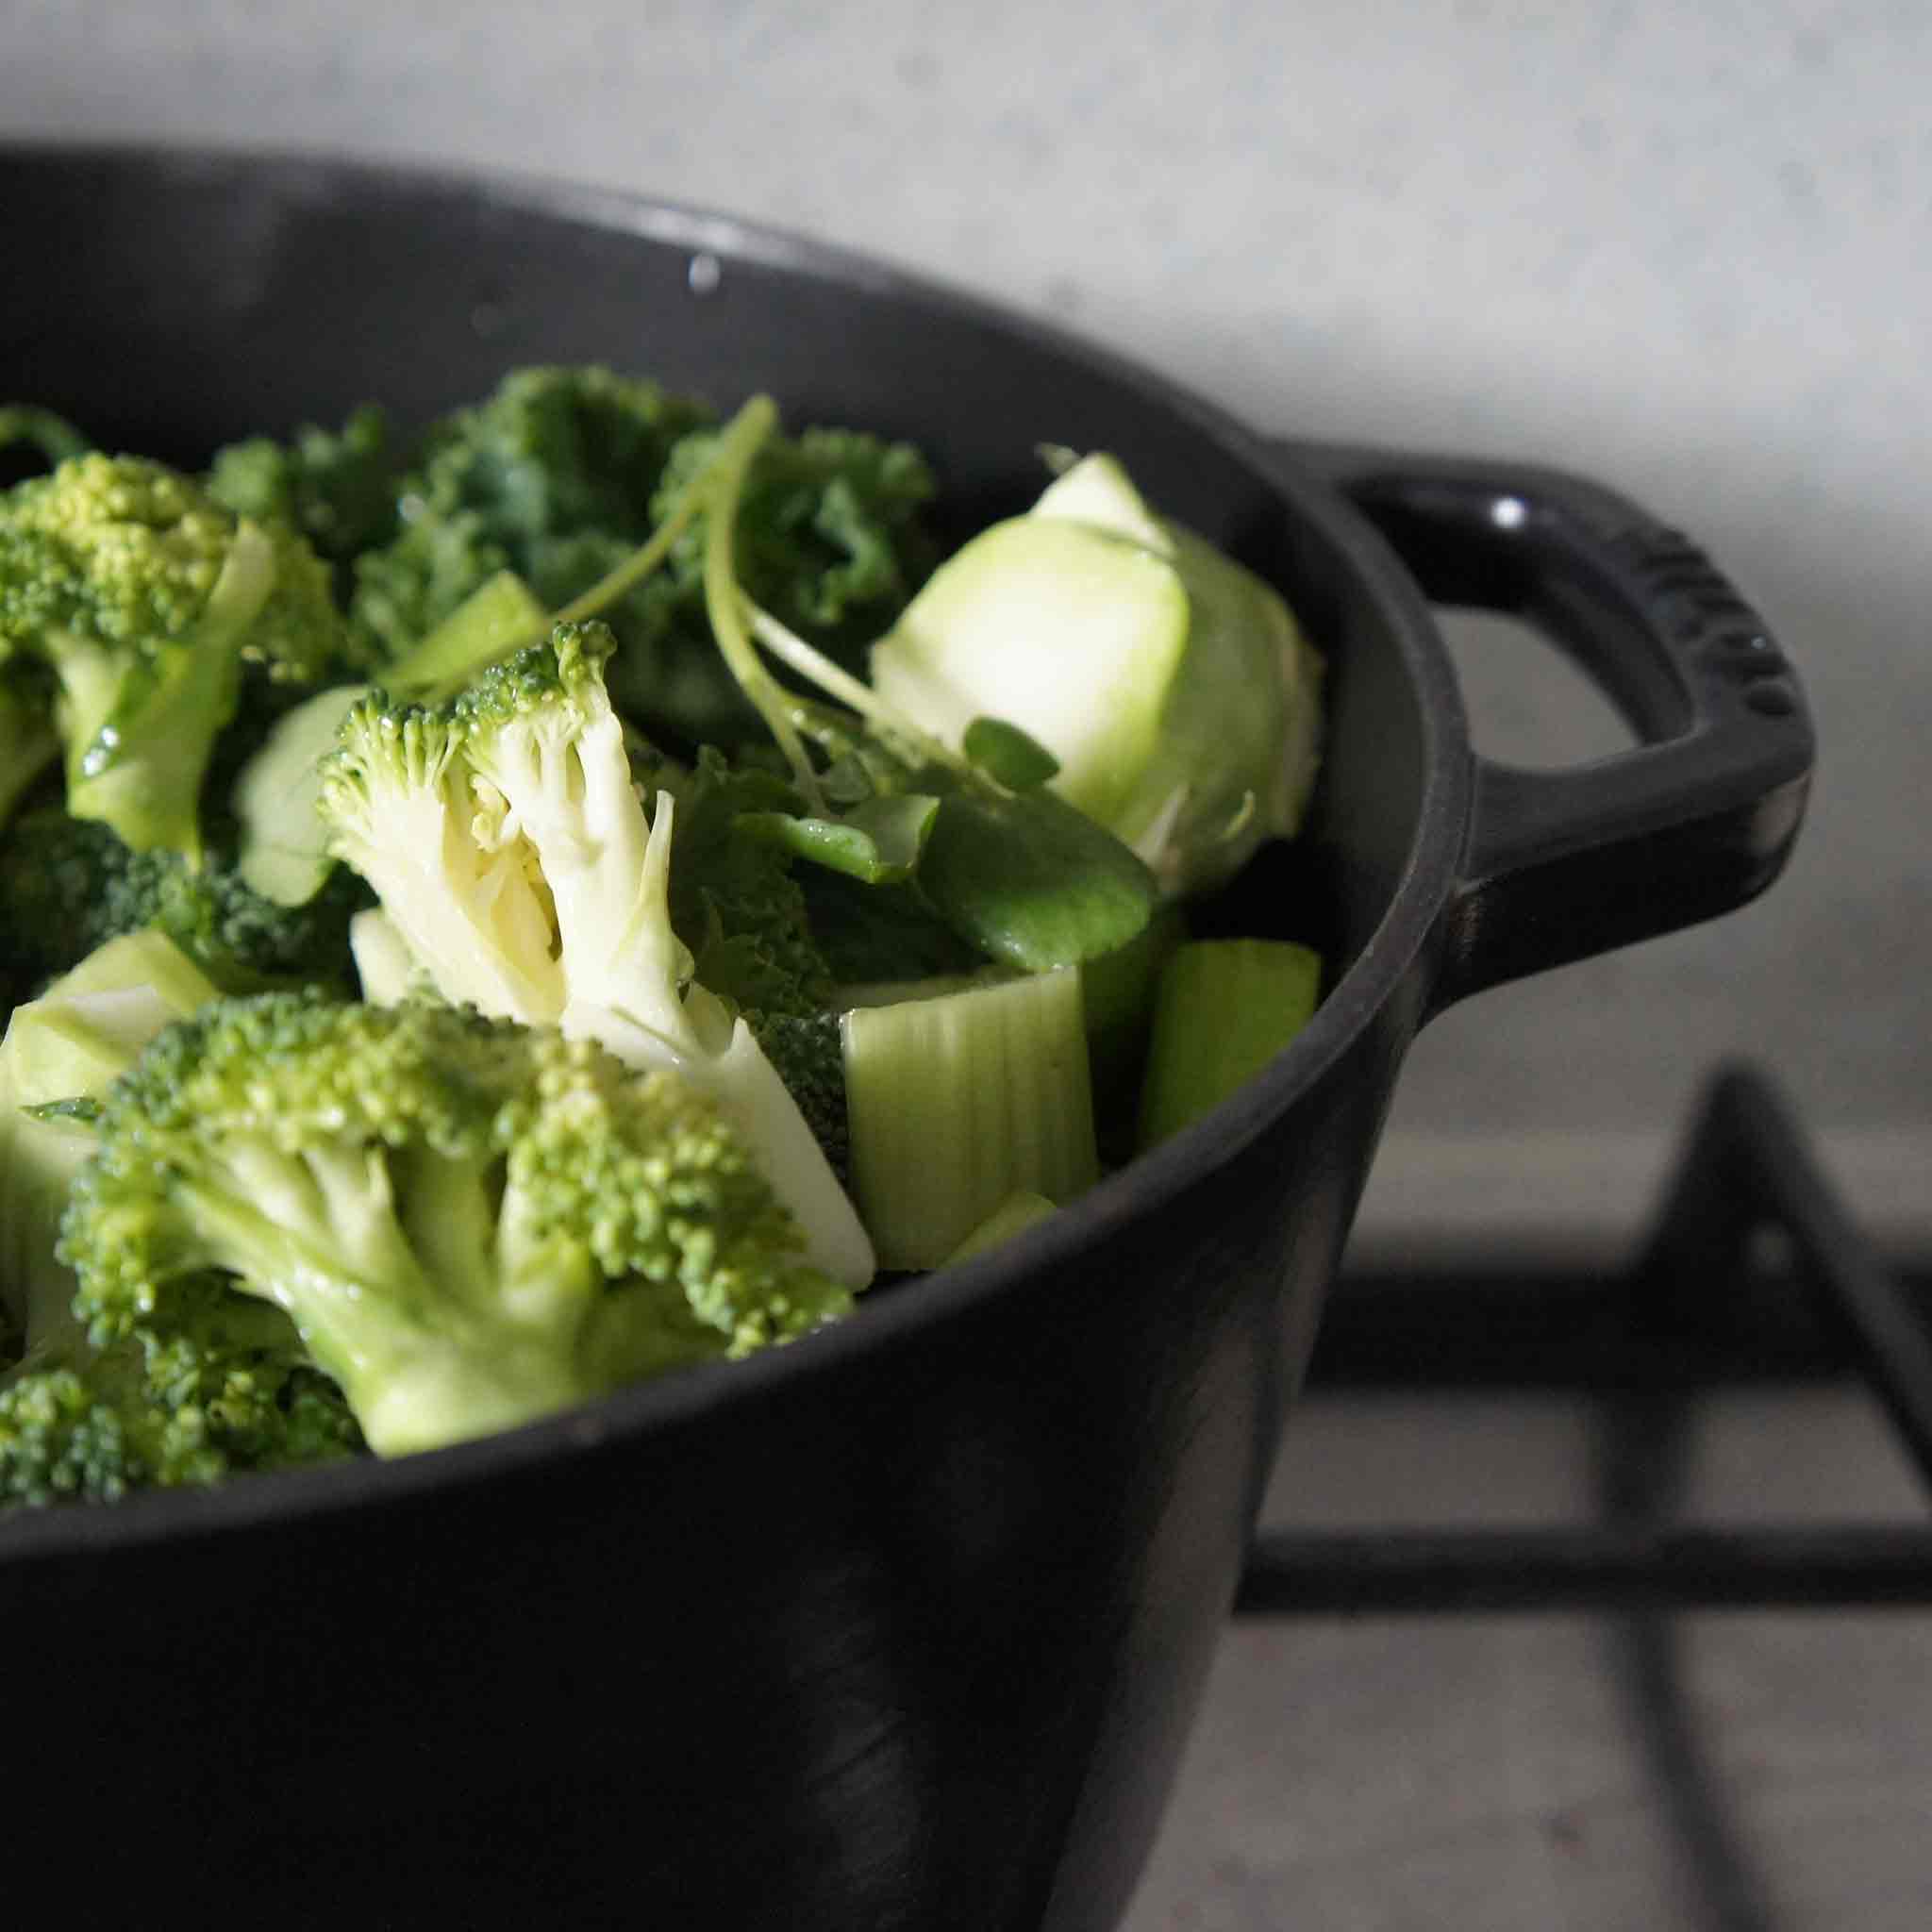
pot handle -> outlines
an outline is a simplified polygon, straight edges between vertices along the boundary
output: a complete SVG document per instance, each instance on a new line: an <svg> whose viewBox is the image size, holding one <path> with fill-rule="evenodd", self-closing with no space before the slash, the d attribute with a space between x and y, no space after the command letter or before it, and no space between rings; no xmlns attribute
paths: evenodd
<svg viewBox="0 0 1932 1932"><path fill-rule="evenodd" d="M1691 541L1607 489L1570 474L1531 465L1293 442L1286 450L1346 495L1378 527L1431 601L1521 614L1580 666L1630 724L1641 741L1633 749L1552 773L1477 758L1470 836L1450 913L1436 1009L1485 987L1696 923L1745 904L1778 874L1799 826L1813 757L1813 733L1793 671L1755 610Z"/></svg>

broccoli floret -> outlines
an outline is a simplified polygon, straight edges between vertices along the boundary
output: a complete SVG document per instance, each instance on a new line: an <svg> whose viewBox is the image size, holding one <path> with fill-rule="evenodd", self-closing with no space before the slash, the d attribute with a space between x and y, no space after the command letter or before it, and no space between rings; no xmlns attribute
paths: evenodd
<svg viewBox="0 0 1932 1932"><path fill-rule="evenodd" d="M807 1013L791 1013L764 1008L748 1011L744 1016L758 1045L794 1102L841 1187L849 1184L850 1141L841 1015L829 1008Z"/></svg>
<svg viewBox="0 0 1932 1932"><path fill-rule="evenodd" d="M215 455L207 482L208 492L238 516L284 524L303 535L321 558L341 566L362 552L393 540L397 526L395 475L402 456L391 441L385 411L368 404L352 412L340 432L307 425L285 445L262 436L227 446Z"/></svg>
<svg viewBox="0 0 1932 1932"><path fill-rule="evenodd" d="M77 1272L76 1309L99 1347L168 1318L180 1286L216 1271L238 1291L285 1307L316 1359L341 1386L372 1447L391 1456L477 1436L565 1407L647 1374L788 1340L846 1311L849 1292L805 1259L801 1232L715 1103L675 1072L636 1073L593 1042L422 1001L386 1008L282 992L212 1004L161 1035L109 1093L64 1223L61 1255Z"/></svg>
<svg viewBox="0 0 1932 1932"><path fill-rule="evenodd" d="M142 458L88 454L0 494L0 679L18 703L51 717L64 751L68 810L108 824L138 852L168 847L196 864L200 857L199 796L216 737L235 712L245 665L275 681L309 685L331 674L347 649L345 628L331 600L326 567L287 526L237 519L185 475Z"/></svg>
<svg viewBox="0 0 1932 1932"><path fill-rule="evenodd" d="M272 1306L245 1301L214 1277L176 1283L163 1323L134 1324L123 1338L97 1349L79 1329L30 1347L25 1360L0 1382L0 1508L74 1501L111 1502L143 1489L210 1485L241 1474L343 1459L363 1449L361 1433L341 1392L312 1363L288 1318Z"/></svg>
<svg viewBox="0 0 1932 1932"><path fill-rule="evenodd" d="M442 998L484 1012L594 1039L633 1067L675 1069L717 1100L806 1232L808 1256L831 1276L860 1288L872 1275L871 1244L808 1126L743 1018L691 978L691 954L674 929L668 901L675 808L667 791L648 819L633 780L624 725L610 707L601 672L613 642L605 625L558 625L548 643L520 652L441 708L396 706L377 692L350 711L338 750L324 762L321 803L334 853L364 876Z"/></svg>
<svg viewBox="0 0 1932 1932"><path fill-rule="evenodd" d="M327 980L350 983L350 920L370 900L367 889L353 874L338 869L319 893L300 907L279 906L249 889L233 866L227 836L221 832L197 871L174 850L132 851L107 824L72 817L56 806L24 812L0 844L0 978L15 997L25 996L112 938L151 927L166 933L226 991L258 991L273 983Z"/></svg>
<svg viewBox="0 0 1932 1932"><path fill-rule="evenodd" d="M25 1358L0 1381L0 1507L77 1499L111 1500L133 1489L211 1482L240 1471L329 1458L354 1450L360 1440L337 1391L314 1370L287 1318L271 1306L244 1302L205 1280L183 1282L163 1323L141 1323L105 1347L95 1347L73 1311L74 1277L56 1257L58 1230L75 1175L95 1147L91 1109L162 1028L215 997L215 988L163 937L150 933L117 941L92 956L40 1000L16 1008L0 1049L0 1308L25 1335Z"/></svg>

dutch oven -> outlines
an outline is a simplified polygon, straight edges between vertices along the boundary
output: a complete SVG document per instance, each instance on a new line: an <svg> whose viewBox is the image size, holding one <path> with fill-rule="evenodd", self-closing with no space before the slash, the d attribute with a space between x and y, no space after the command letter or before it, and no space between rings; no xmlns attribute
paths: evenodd
<svg viewBox="0 0 1932 1932"><path fill-rule="evenodd" d="M282 1925L678 1924L853 1932L1105 1928L1123 1909L1156 1826L1406 1047L1428 1015L1486 986L1724 912L1774 877L1798 829L1812 749L1802 696L1760 621L1691 542L1600 487L1541 468L1270 442L1165 382L1039 325L822 245L625 195L281 158L35 147L0 150L0 390L67 412L108 443L193 463L227 439L340 417L369 396L415 420L483 393L513 364L599 359L730 404L762 388L789 416L910 437L933 456L959 531L1031 499L1041 442L1115 451L1153 499L1279 585L1329 660L1326 763L1306 836L1255 862L1211 911L1218 926L1318 943L1331 979L1315 1020L1246 1091L1004 1249L873 1298L850 1323L741 1365L694 1371L511 1434L439 1453L9 1519L0 1528L4 1800L19 1901L35 1849L87 1835L89 1857L59 1856L68 1913L103 1924L261 1911ZM1556 774L1477 758L1430 602L1519 610L1576 659L1636 727L1635 749Z"/></svg>

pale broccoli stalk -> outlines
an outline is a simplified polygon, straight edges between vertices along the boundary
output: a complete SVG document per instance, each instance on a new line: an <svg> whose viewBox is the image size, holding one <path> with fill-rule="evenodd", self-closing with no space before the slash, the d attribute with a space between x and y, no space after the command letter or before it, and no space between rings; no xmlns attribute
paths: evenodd
<svg viewBox="0 0 1932 1932"><path fill-rule="evenodd" d="M743 1020L690 980L691 958L672 926L667 891L675 811L663 793L650 822L633 782L624 726L608 703L601 667L612 645L605 626L558 625L549 644L520 653L439 711L367 699L346 721L340 748L324 765L321 803L334 851L374 885L389 916L443 999L532 1024L559 1024L570 1036L595 1039L634 1067L672 1069L713 1096L749 1145L806 1234L809 1257L828 1274L856 1288L868 1282L875 1265L862 1224L794 1101Z"/></svg>
<svg viewBox="0 0 1932 1932"><path fill-rule="evenodd" d="M375 1451L397 1456L480 1435L561 1409L653 1373L790 1340L846 1311L849 1293L805 1259L801 1235L741 1139L708 1097L672 1074L639 1074L594 1043L421 1001L389 1008L279 993L215 1004L162 1036L110 1095L66 1221L62 1252L78 1273L76 1307L103 1343L165 1313L179 1285L218 1270L236 1291L278 1305L342 1390Z"/></svg>
<svg viewBox="0 0 1932 1932"><path fill-rule="evenodd" d="M1058 794L1132 846L1174 897L1198 893L1224 881L1268 839L1294 833L1309 797L1319 756L1322 662L1276 591L1193 533L1155 514L1113 458L1097 454L1070 464L1028 513L985 529L938 570L871 654L872 686L900 711L953 744L989 711L1021 727L1055 757Z"/></svg>
<svg viewBox="0 0 1932 1932"><path fill-rule="evenodd" d="M188 477L146 459L89 453L0 494L0 678L18 704L49 711L65 754L68 810L75 816L105 821L135 852L169 848L199 862L199 793L215 738L235 712L244 661L259 661L274 677L311 682L339 659L348 641L331 599L325 567L291 531L235 519Z"/></svg>

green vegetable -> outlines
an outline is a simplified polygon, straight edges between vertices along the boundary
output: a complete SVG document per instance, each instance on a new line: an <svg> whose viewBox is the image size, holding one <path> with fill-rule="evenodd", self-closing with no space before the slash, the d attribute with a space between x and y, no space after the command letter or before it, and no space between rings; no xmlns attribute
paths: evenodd
<svg viewBox="0 0 1932 1932"><path fill-rule="evenodd" d="M844 429L808 428L797 438L765 437L749 467L731 524L738 579L753 602L848 667L896 615L929 570L937 553L917 519L936 490L924 457L908 445ZM663 580L639 600L660 609L661 640L650 654L627 646L614 664L614 694L623 709L685 739L738 740L756 727L750 709L720 673L706 606L705 573L708 519L701 517L672 550ZM651 508L660 520L716 451L716 432L688 436L675 450Z"/></svg>
<svg viewBox="0 0 1932 1932"><path fill-rule="evenodd" d="M558 625L550 642L520 653L441 708L398 705L376 693L357 706L324 770L322 803L334 851L373 885L413 957L444 999L530 1024L560 1024L569 1035L595 1039L632 1067L672 1067L714 1096L807 1232L809 1255L827 1274L859 1288L873 1272L870 1242L802 1114L744 1020L699 984L679 996L692 960L669 914L675 800L662 791L649 819L633 784L623 724L611 708L601 673L613 642L605 626Z"/></svg>
<svg viewBox="0 0 1932 1932"><path fill-rule="evenodd" d="M0 1049L0 1307L34 1344L63 1327L73 1279L55 1260L56 1238L69 1186L93 1141L86 1122L71 1117L30 1118L27 1110L54 1103L101 1097L160 1029L216 995L216 990L172 943L157 934L119 938L92 955L37 1000L15 1007Z"/></svg>
<svg viewBox="0 0 1932 1932"><path fill-rule="evenodd" d="M715 453L711 411L658 387L598 368L531 368L511 373L490 398L434 425L392 490L405 513L393 536L357 558L353 617L381 656L400 657L497 571L514 570L548 610L606 617L622 643L610 673L619 708L647 727L691 743L741 740L756 722L718 658L706 613L702 520L669 547L664 566L594 611L568 608L628 559L667 519ZM928 567L931 548L915 523L934 486L924 461L907 446L841 430L812 430L762 449L735 523L752 591L824 646L856 650L891 621Z"/></svg>
<svg viewBox="0 0 1932 1932"><path fill-rule="evenodd" d="M0 494L0 678L16 705L51 716L65 754L67 809L76 817L104 821L135 851L169 848L195 865L201 855L199 795L217 735L236 708L245 663L277 680L311 684L341 662L348 640L330 598L325 567L287 527L237 520L185 476L145 459L86 454Z"/></svg>
<svg viewBox="0 0 1932 1932"><path fill-rule="evenodd" d="M1029 514L990 528L938 570L919 519L934 481L916 451L846 430L784 435L772 399L755 394L731 418L608 369L530 368L408 441L372 406L342 425L230 445L201 483L142 458L100 456L46 411L0 408L0 440L36 448L53 467L0 498L0 964L19 992L44 985L0 1043L0 1328L24 1332L26 1357L0 1381L0 1504L99 1497L358 1453L409 1454L548 1414L654 1372L739 1356L841 1316L878 1266L920 1270L981 1252L1072 1200L1135 1142L1172 1132L1262 1065L1313 1009L1320 964L1294 946L1190 947L1179 904L1297 822L1315 764L1320 664L1273 590L1145 504L1112 458L1072 458Z"/></svg>
<svg viewBox="0 0 1932 1932"><path fill-rule="evenodd" d="M672 857L668 905L674 931L691 955L695 983L741 1010L760 1048L790 1091L836 1175L844 1176L847 1141L841 1056L831 975L789 856L747 827L775 799L793 802L788 787L768 769L734 764L708 746L691 773L674 772L661 760L654 767L675 802L678 827Z"/></svg>
<svg viewBox="0 0 1932 1932"><path fill-rule="evenodd" d="M995 713L1032 737L1058 762L1053 789L1134 848L1174 895L1200 891L1223 881L1266 839L1293 832L1313 777L1319 720L1319 661L1275 591L1191 532L1153 515L1112 457L1090 456L1050 485L1031 512L984 530L942 566L871 655L873 683L883 700L949 743L960 743L981 714Z"/></svg>
<svg viewBox="0 0 1932 1932"><path fill-rule="evenodd" d="M99 1348L78 1337L34 1346L20 1369L0 1385L0 1508L74 1501L112 1502L139 1490L209 1486L241 1475L343 1460L361 1451L363 1436L334 1385L315 1368L287 1317L267 1305L243 1303L214 1282L186 1281L171 1303L165 1328L139 1325L119 1341Z"/></svg>
<svg viewBox="0 0 1932 1932"><path fill-rule="evenodd" d="M4 826L19 804L60 755L60 743L47 708L37 691L14 689L0 681L0 826ZM0 679L5 677L5 666L0 664Z"/></svg>
<svg viewBox="0 0 1932 1932"><path fill-rule="evenodd" d="M394 1005L408 997L436 996L433 984L418 963L400 929L379 905L360 910L350 922L349 940L361 998L374 1004Z"/></svg>
<svg viewBox="0 0 1932 1932"><path fill-rule="evenodd" d="M1168 901L1137 937L1120 949L1085 962L1081 967L1083 998L1093 1087L1096 1130L1104 1161L1121 1165L1136 1151L1141 1093L1158 985L1165 963L1189 934L1181 905Z"/></svg>
<svg viewBox="0 0 1932 1932"><path fill-rule="evenodd" d="M316 1359L341 1386L371 1446L387 1457L428 1449L545 1415L669 1367L738 1355L805 1333L848 1309L848 1291L808 1263L802 1233L716 1104L675 1072L637 1073L593 1043L423 1002L387 1008L279 993L211 1005L161 1035L109 1094L64 1224L62 1253L78 1275L75 1309L102 1347L169 1315L181 1286L216 1274L235 1291L285 1308Z"/></svg>
<svg viewBox="0 0 1932 1932"><path fill-rule="evenodd" d="M842 1022L854 1191L884 1268L923 1269L940 1265L1009 1196L1024 1190L1063 1204L1098 1179L1098 1165L1078 972L1067 969L849 1011Z"/></svg>
<svg viewBox="0 0 1932 1932"><path fill-rule="evenodd" d="M68 815L58 807L41 807L20 815L0 845L0 973L15 993L30 992L112 938L152 927L166 933L227 991L252 991L278 982L326 979L348 983L348 923L369 895L359 880L344 873L302 907L279 906L253 890L231 863L229 834L220 827L197 871L175 851L132 852L107 824Z"/></svg>
<svg viewBox="0 0 1932 1932"><path fill-rule="evenodd" d="M1161 972L1141 1098L1140 1143L1143 1149L1158 1143L1224 1101L1257 1074L1305 1027L1319 1001L1321 958L1305 946L1284 941L1239 939L1191 941L1176 948Z"/></svg>
<svg viewBox="0 0 1932 1932"><path fill-rule="evenodd" d="M301 907L322 891L333 868L320 810L321 761L335 746L344 718L371 690L366 684L335 685L286 712L268 732L235 779L231 802L241 831L238 870L248 888L279 905ZM547 631L547 617L520 579L505 571L491 577L405 657L384 672L385 689L398 697L431 697L458 690L481 669Z"/></svg>
<svg viewBox="0 0 1932 1932"><path fill-rule="evenodd" d="M299 532L323 558L339 565L394 537L397 521L395 472L401 457L391 441L385 412L371 405L354 410L339 433L308 425L286 446L261 436L219 450L206 482L208 494L239 517L285 525Z"/></svg>
<svg viewBox="0 0 1932 1932"><path fill-rule="evenodd" d="M119 1339L96 1346L71 1310L75 1280L56 1256L59 1225L75 1176L96 1147L89 1114L163 1027L214 998L215 989L161 936L144 934L111 941L37 1001L16 1008L0 1049L0 1301L25 1333L25 1359L0 1381L0 1508L74 1499L111 1500L139 1488L208 1484L238 1473L335 1458L354 1452L361 1439L335 1390L312 1366L286 1317L273 1307L242 1304L204 1277L184 1279L164 1322L138 1321Z"/></svg>
<svg viewBox="0 0 1932 1932"><path fill-rule="evenodd" d="M984 963L982 956L955 932L914 885L870 886L816 866L805 866L797 873L809 924L834 978L841 987L887 984L974 973Z"/></svg>
<svg viewBox="0 0 1932 1932"><path fill-rule="evenodd" d="M93 445L79 430L51 410L25 405L0 406L0 449L20 441L35 446L50 466L88 453Z"/></svg>
<svg viewBox="0 0 1932 1932"><path fill-rule="evenodd" d="M1058 1211L1056 1204L1040 1194L1024 1190L1014 1192L967 1236L946 1258L946 1265L960 1262L998 1246Z"/></svg>

